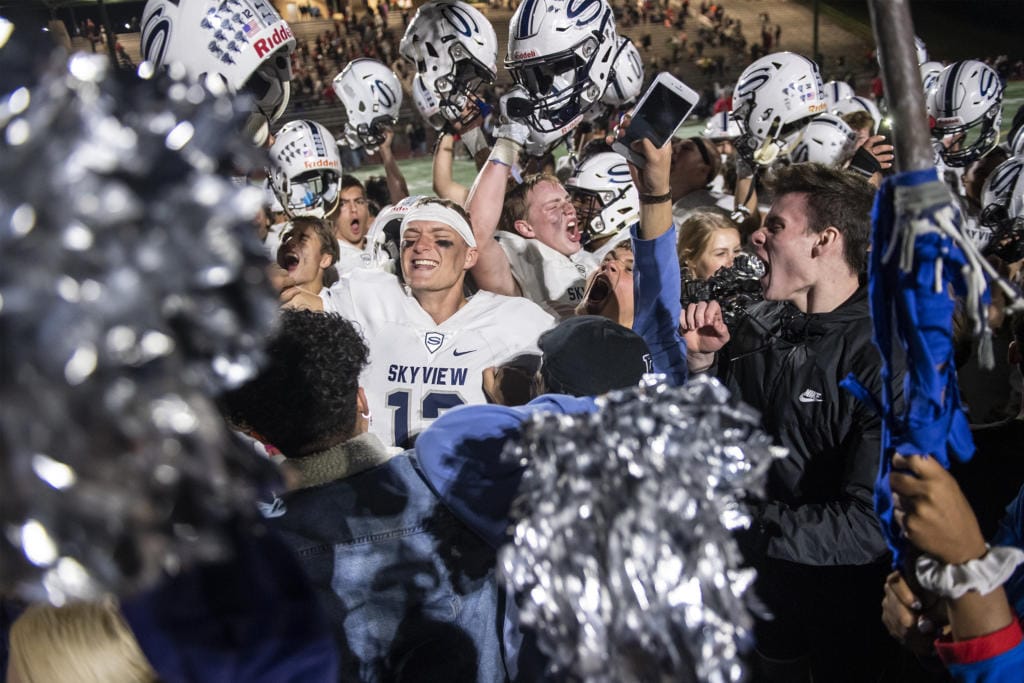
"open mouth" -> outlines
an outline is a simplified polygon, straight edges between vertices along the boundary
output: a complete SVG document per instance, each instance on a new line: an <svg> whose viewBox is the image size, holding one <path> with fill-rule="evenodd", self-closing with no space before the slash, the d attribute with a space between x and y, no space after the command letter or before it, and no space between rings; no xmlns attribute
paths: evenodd
<svg viewBox="0 0 1024 683"><path fill-rule="evenodd" d="M613 293L614 285L606 273L599 273L592 281L585 295L585 302L584 307L587 314L594 315L599 315Z"/></svg>
<svg viewBox="0 0 1024 683"><path fill-rule="evenodd" d="M350 230L353 235L358 236L361 234L361 226L359 220L353 220L350 226Z"/></svg>
<svg viewBox="0 0 1024 683"><path fill-rule="evenodd" d="M566 226L568 237L572 242L579 242L581 239L581 233L578 228L578 224L576 220L572 220L567 222Z"/></svg>
<svg viewBox="0 0 1024 683"><path fill-rule="evenodd" d="M286 252L279 254L278 263L281 267L290 272L297 268L299 266L300 260L299 256L293 252Z"/></svg>

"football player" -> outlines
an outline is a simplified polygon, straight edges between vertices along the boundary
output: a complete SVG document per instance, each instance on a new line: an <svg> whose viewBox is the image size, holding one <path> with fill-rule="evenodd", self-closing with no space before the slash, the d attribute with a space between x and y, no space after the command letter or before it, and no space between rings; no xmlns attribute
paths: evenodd
<svg viewBox="0 0 1024 683"><path fill-rule="evenodd" d="M317 296L296 285L286 288L281 299L288 306L335 312L358 324L370 349L370 362L359 383L365 387L370 406L370 429L387 445L407 447L416 434L444 411L457 405L487 402L482 385L484 371L526 351L536 353L538 336L553 324L553 318L528 300L480 291L468 298L463 291L467 272L478 259L477 243L464 209L447 200L428 198L420 200L406 213L401 224L401 263L404 285L392 274L376 269L356 269Z"/></svg>

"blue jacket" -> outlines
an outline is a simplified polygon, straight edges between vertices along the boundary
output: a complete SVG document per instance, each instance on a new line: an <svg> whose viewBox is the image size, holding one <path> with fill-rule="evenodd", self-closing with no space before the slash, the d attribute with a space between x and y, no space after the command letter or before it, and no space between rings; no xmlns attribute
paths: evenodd
<svg viewBox="0 0 1024 683"><path fill-rule="evenodd" d="M680 270L676 245L676 230L674 225L661 236L652 240L639 239L637 232L638 226L634 225L631 229L634 258L634 315L633 330L639 334L647 344L652 356L654 371L666 375L666 381L673 386L681 386L687 379L686 347L679 330L681 310L681 293Z"/></svg>
<svg viewBox="0 0 1024 683"><path fill-rule="evenodd" d="M503 681L506 677L501 657L494 552L442 506L408 453L372 462L371 468L284 494L268 523L295 551L321 599L341 649L342 681L383 681L408 676L410 671L426 680L452 680Z"/></svg>
<svg viewBox="0 0 1024 683"><path fill-rule="evenodd" d="M597 409L594 399L549 394L533 400L525 406L473 405L456 407L446 412L419 436L416 445L416 458L426 480L448 509L496 550L508 540L508 531L512 522L509 515L526 466L522 461L502 457L504 444L519 434L522 424L536 411L563 414L593 412ZM537 649L531 634L520 629L517 606L513 597L502 594L503 619L502 658L512 680L533 682L542 679L546 662Z"/></svg>

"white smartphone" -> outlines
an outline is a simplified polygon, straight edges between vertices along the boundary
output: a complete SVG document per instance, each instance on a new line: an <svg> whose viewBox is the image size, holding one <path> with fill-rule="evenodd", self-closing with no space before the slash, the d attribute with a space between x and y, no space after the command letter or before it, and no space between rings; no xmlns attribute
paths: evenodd
<svg viewBox="0 0 1024 683"><path fill-rule="evenodd" d="M646 166L646 159L630 147L633 141L647 138L657 147L661 147L668 142L699 101L698 93L668 72L661 72L655 78L634 109L631 121L623 137L613 143L612 148L635 165L642 168Z"/></svg>

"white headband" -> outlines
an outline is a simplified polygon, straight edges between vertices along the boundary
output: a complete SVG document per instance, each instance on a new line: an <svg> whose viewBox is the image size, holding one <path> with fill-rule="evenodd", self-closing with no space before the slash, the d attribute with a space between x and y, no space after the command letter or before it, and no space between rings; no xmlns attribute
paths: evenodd
<svg viewBox="0 0 1024 683"><path fill-rule="evenodd" d="M432 202L427 202L415 206L403 217L399 233L403 236L411 221L434 221L442 223L448 226L460 235L465 240L469 247L476 247L476 241L469 223L456 211L441 204Z"/></svg>

